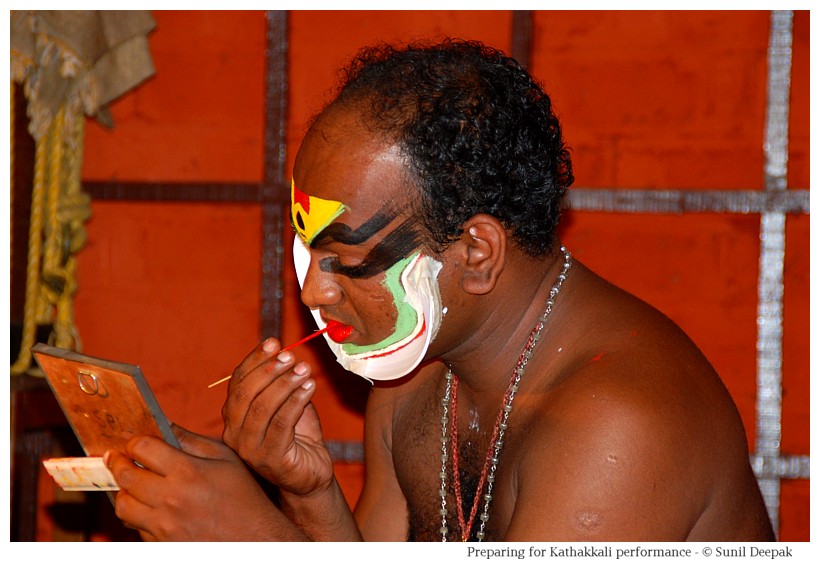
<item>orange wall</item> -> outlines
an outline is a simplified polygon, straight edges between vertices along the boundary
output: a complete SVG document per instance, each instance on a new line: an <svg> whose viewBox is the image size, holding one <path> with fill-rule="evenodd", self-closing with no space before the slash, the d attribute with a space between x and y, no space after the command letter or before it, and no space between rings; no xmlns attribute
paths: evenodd
<svg viewBox="0 0 820 562"><path fill-rule="evenodd" d="M206 385L227 375L259 339L261 212L257 205L94 201L92 218L88 225L89 243L80 256L77 320L86 353L140 364L168 418L191 429L213 435L221 434L221 407L226 386L209 390ZM87 127L83 179L164 182L260 182L263 166L266 24L263 12L159 12L154 12L157 28L149 37L156 75L111 106L115 127L109 131L90 121Z"/></svg>
<svg viewBox="0 0 820 562"><path fill-rule="evenodd" d="M552 95L574 153L577 186L634 189L761 189L762 179L768 13L537 12L535 16L532 70ZM86 352L140 364L170 418L191 429L218 436L224 387L208 390L206 385L227 373L259 340L261 213L257 205L96 201L88 227L89 243L80 258L77 320ZM158 27L149 39L157 72L150 81L111 106L116 126L111 132L91 123L86 134L85 180L259 182L263 174L265 19L263 12L153 12ZM715 365L737 401L753 445L754 428L756 319L759 216L690 214L681 216L587 213L570 214L561 234L574 255L608 278L654 304L682 325ZM511 47L511 12L306 12L289 13L288 165L290 169L306 121L327 99L339 66L361 46L375 41L449 35L481 39L507 50ZM809 454L808 216L787 220L784 362L783 453ZM361 410L368 385L338 368L323 346L309 344L299 353L320 365L318 403L327 439L360 440L362 431ZM808 14L796 13L790 133L790 186L806 190L809 185ZM808 540L808 481L783 482L781 539ZM292 273L286 268L283 339L292 342L310 330ZM337 469L347 497L353 502L361 486L362 466L341 464Z"/></svg>

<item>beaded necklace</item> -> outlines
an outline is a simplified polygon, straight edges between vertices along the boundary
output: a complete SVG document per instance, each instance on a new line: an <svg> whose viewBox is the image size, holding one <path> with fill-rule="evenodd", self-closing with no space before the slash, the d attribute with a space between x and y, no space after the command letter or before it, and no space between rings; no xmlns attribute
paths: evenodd
<svg viewBox="0 0 820 562"><path fill-rule="evenodd" d="M467 541L474 523L485 482L488 489L483 497L484 504L476 537L479 542L485 538L485 527L489 518L489 510L498 462L503 443L504 434L507 429L513 401L523 374L554 305L554 299L558 294L572 264L570 253L562 245L561 250L564 256L563 268L552 287L544 310L529 336L520 355L501 404L483 466L469 518L465 520L461 495L459 468L459 456L457 442L457 402L458 378L448 368L444 398L442 398L441 463L439 496L441 500L441 530L442 542L446 542L448 533L447 516L447 500L448 420L451 430L452 469L453 473L455 498L462 541Z"/></svg>

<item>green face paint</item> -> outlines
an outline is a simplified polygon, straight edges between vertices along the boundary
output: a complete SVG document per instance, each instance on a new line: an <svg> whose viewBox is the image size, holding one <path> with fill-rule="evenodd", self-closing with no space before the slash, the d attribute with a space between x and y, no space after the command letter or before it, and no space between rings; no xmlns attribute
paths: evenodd
<svg viewBox="0 0 820 562"><path fill-rule="evenodd" d="M393 297L395 306L398 313L394 332L386 338L377 343L361 346L353 344L343 344L342 349L350 355L375 352L384 349L409 336L414 330L419 322L423 320L417 312L406 300L406 292L401 282L401 277L404 270L416 257L418 252L399 261L385 271L385 278L382 283L390 292Z"/></svg>
<svg viewBox="0 0 820 562"><path fill-rule="evenodd" d="M443 265L431 257L416 253L415 255L401 260L385 272L384 286L393 296L397 311L396 329L388 338L371 346L356 346L337 343L325 334L326 341L342 367L368 380L393 380L408 374L425 358L427 351L441 324L443 312L437 279ZM303 287L311 258L309 249L301 238L295 237L293 253L298 282ZM313 308L311 313L320 329L326 326L319 308ZM348 353L342 345L355 353Z"/></svg>

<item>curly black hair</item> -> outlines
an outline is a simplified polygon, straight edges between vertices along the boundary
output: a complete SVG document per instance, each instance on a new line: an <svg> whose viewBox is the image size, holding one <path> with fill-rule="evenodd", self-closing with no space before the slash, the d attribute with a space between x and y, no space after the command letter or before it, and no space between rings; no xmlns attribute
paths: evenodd
<svg viewBox="0 0 820 562"><path fill-rule="evenodd" d="M364 120L402 148L420 190L416 211L433 244L441 251L462 234L462 224L478 212L493 215L509 230L518 246L533 258L550 254L559 217L562 197L573 180L570 152L563 140L559 121L553 112L550 98L522 66L500 51L475 41L449 39L435 43L416 43L402 48L385 44L362 49L343 72L339 91L333 105L355 103L365 108Z"/></svg>

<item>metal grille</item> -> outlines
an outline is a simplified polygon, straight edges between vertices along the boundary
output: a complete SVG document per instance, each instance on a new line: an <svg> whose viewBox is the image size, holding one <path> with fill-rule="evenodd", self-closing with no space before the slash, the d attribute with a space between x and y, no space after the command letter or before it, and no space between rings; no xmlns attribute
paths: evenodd
<svg viewBox="0 0 820 562"><path fill-rule="evenodd" d="M690 212L738 213L743 214L755 213L761 215L757 319L757 387L755 452L750 459L759 482L774 528L779 528L780 482L783 478L808 479L810 475L809 456L781 456L783 303L784 285L785 226L786 214L809 214L809 190L787 190L788 150L788 129L792 43L792 11L773 11L771 17L768 58L767 109L763 145L765 156L765 191L722 191L670 190L660 191L605 189L572 189L568 195L568 205L574 210L603 212L680 214Z"/></svg>

